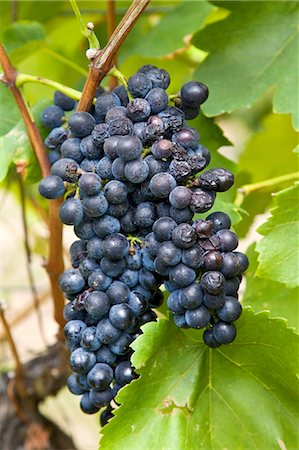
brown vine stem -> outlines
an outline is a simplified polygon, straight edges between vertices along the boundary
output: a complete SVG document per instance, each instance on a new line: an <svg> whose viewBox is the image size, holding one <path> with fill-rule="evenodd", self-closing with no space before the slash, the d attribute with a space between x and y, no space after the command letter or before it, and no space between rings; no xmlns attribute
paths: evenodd
<svg viewBox="0 0 299 450"><path fill-rule="evenodd" d="M139 17L143 11L150 2L150 0L134 0L124 16L111 36L107 44L103 49L98 51L97 54L91 63L87 79L83 91L82 96L78 104L77 111L88 111L90 108L97 88L99 84L112 67L114 58L118 50Z"/></svg>
<svg viewBox="0 0 299 450"><path fill-rule="evenodd" d="M59 220L58 212L61 203L61 199L49 201L49 229L50 233L49 242L49 252L47 264L45 266L49 276L51 287L52 296L54 304L54 317L60 328L59 338L62 338L61 330L65 322L63 318L63 313L64 299L62 293L58 287L58 279L64 267L62 252L62 225ZM0 42L0 61L4 74L0 80L9 88L13 95L26 127L27 133L32 146L38 161L43 177L50 175L50 166L41 136L28 107L20 91L15 84L17 74L9 59L3 45Z"/></svg>
<svg viewBox="0 0 299 450"><path fill-rule="evenodd" d="M19 395L23 396L25 392L24 381L23 383L24 377L24 373L23 366L21 362L15 342L11 333L10 328L6 319L4 307L2 302L0 300L0 316L4 330L5 335L11 352L12 354L15 365L16 381L16 385Z"/></svg>

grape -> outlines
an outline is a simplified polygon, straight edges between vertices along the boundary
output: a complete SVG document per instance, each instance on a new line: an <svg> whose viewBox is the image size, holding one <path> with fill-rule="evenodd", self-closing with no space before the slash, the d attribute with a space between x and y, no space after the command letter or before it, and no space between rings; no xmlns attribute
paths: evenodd
<svg viewBox="0 0 299 450"><path fill-rule="evenodd" d="M103 257L100 262L100 266L103 272L110 277L116 278L117 277L122 273L126 265L124 259L122 259L115 261L110 261L112 260L106 257Z"/></svg>
<svg viewBox="0 0 299 450"><path fill-rule="evenodd" d="M236 249L238 245L238 239L235 233L234 233L230 230L224 229L220 229L222 230L217 231L216 235L220 240L220 247L221 251L226 252L230 252Z"/></svg>
<svg viewBox="0 0 299 450"><path fill-rule="evenodd" d="M111 180L105 185L104 192L106 198L110 204L119 204L123 202L127 199L127 196L128 192L126 187L125 184L117 180Z"/></svg>
<svg viewBox="0 0 299 450"><path fill-rule="evenodd" d="M75 100L74 100L65 94L59 91L55 91L54 96L54 104L59 107L63 110L65 111L69 111L73 109L75 105Z"/></svg>
<svg viewBox="0 0 299 450"><path fill-rule="evenodd" d="M109 128L108 124L104 123L99 123L101 124L96 124L93 129L91 134L91 138L89 135L90 140L94 143L95 147L102 148L103 144L104 143L106 139L110 137Z"/></svg>
<svg viewBox="0 0 299 450"><path fill-rule="evenodd" d="M201 247L199 245L195 244L195 245L188 249L183 250L182 253L182 262L189 267L193 268L194 269L198 269L202 267L204 259L203 255L203 251Z"/></svg>
<svg viewBox="0 0 299 450"><path fill-rule="evenodd" d="M147 177L149 173L149 168L145 160L139 159L137 159L132 161L128 161L125 165L124 170L125 178L129 181L135 184L137 184L143 182Z"/></svg>
<svg viewBox="0 0 299 450"><path fill-rule="evenodd" d="M110 308L110 301L109 297L105 292L97 291L92 291L94 292L90 292L86 299L85 304L85 308L88 313L93 319L97 320L104 316L109 312Z"/></svg>
<svg viewBox="0 0 299 450"><path fill-rule="evenodd" d="M176 326L180 328L189 328L189 327L186 322L185 315L186 314L174 314L174 321Z"/></svg>
<svg viewBox="0 0 299 450"><path fill-rule="evenodd" d="M204 103L207 100L209 93L208 89L206 85L200 82L196 81L190 81L186 83L182 87L180 95L181 94L182 101L189 105L194 106Z"/></svg>
<svg viewBox="0 0 299 450"><path fill-rule="evenodd" d="M185 249L187 249L191 247L195 244L196 240L196 234L192 226L188 224L180 224L173 230L172 235L172 239L175 245L180 248Z"/></svg>
<svg viewBox="0 0 299 450"><path fill-rule="evenodd" d="M140 122L147 119L150 115L151 109L150 105L148 101L142 98L137 98L135 99L130 101L127 106L127 113L129 118L134 122Z"/></svg>
<svg viewBox="0 0 299 450"><path fill-rule="evenodd" d="M74 182L78 180L77 169L78 171L78 163L73 160L69 158L65 158L57 161L52 165L51 170L51 175L55 175L61 178L63 181Z"/></svg>
<svg viewBox="0 0 299 450"><path fill-rule="evenodd" d="M130 343L131 345L133 339L130 335L126 333L122 333L118 339L112 344L110 346L111 351L115 354L119 356L122 356L127 354L130 350Z"/></svg>
<svg viewBox="0 0 299 450"><path fill-rule="evenodd" d="M112 306L109 312L109 318L113 326L114 326L119 329L123 330L129 327L132 320L132 313L128 305L124 304L117 304Z"/></svg>
<svg viewBox="0 0 299 450"><path fill-rule="evenodd" d="M119 157L121 157L124 161L128 161L137 159L141 156L142 150L143 148L142 143L137 137L133 136L119 136L116 148L116 152Z"/></svg>
<svg viewBox="0 0 299 450"><path fill-rule="evenodd" d="M186 180L191 173L191 168L187 161L182 161L174 160L170 163L169 168L170 172L176 180L181 181L182 181Z"/></svg>
<svg viewBox="0 0 299 450"><path fill-rule="evenodd" d="M149 91L145 97L145 98L148 102L149 103L151 108L151 113L156 114L162 111L167 107L168 103L168 96L164 89L157 87L155 87Z"/></svg>
<svg viewBox="0 0 299 450"><path fill-rule="evenodd" d="M133 270L127 269L125 269L122 274L119 278L119 280L126 284L128 287L132 288L136 286L138 282L138 272Z"/></svg>
<svg viewBox="0 0 299 450"><path fill-rule="evenodd" d="M139 228L144 229L142 228L147 228L152 226L156 218L155 210L155 206L153 203L147 202L142 202L137 206L135 214L135 219L134 217L135 222Z"/></svg>
<svg viewBox="0 0 299 450"><path fill-rule="evenodd" d="M90 371L88 372L87 377L87 381L89 385L93 388L98 391L102 391L108 388L113 379L113 371L109 365L104 363L96 363Z"/></svg>
<svg viewBox="0 0 299 450"><path fill-rule="evenodd" d="M172 141L177 144L178 144L186 149L190 149L188 148L194 149L197 147L199 140L199 135L197 131L195 129L191 128L183 128L172 135Z"/></svg>
<svg viewBox="0 0 299 450"><path fill-rule="evenodd" d="M70 294L70 295L79 293L84 287L85 285L85 281L84 279L78 270L74 269L70 269L63 272L63 273L59 278L59 286L62 291L66 294Z"/></svg>
<svg viewBox="0 0 299 450"><path fill-rule="evenodd" d="M131 311L134 316L139 316L143 314L147 309L148 305L147 301L143 298L142 297L138 292L132 291L129 295L128 305L129 305Z"/></svg>
<svg viewBox="0 0 299 450"><path fill-rule="evenodd" d="M52 129L45 140L45 145L50 149L59 149L64 141L67 139L67 134L64 128L59 127L55 127L57 128Z"/></svg>
<svg viewBox="0 0 299 450"><path fill-rule="evenodd" d="M87 112L77 112L70 117L68 121L69 127L71 131L73 136L81 138L89 135L94 127L95 125L95 120L93 116Z"/></svg>
<svg viewBox="0 0 299 450"><path fill-rule="evenodd" d="M173 151L173 146L172 142L166 139L161 139L157 141L152 145L152 153L156 158L161 159L168 158L172 155ZM152 173L153 176L153 174L158 172L159 171ZM150 158L150 156L147 157Z"/></svg>
<svg viewBox="0 0 299 450"><path fill-rule="evenodd" d="M206 270L211 271L217 270L221 268L223 264L223 258L220 252L216 251L208 251L204 256L203 260ZM225 275L224 271L221 272Z"/></svg>
<svg viewBox="0 0 299 450"><path fill-rule="evenodd" d="M112 282L112 278L105 275L103 271L101 269L97 269L89 276L88 281L88 283L89 287L97 291L105 291L109 286Z"/></svg>
<svg viewBox="0 0 299 450"><path fill-rule="evenodd" d="M180 302L183 307L187 309L193 309L197 308L202 304L203 300L203 292L201 287L199 283L194 282L188 286L183 289L182 289L181 293Z"/></svg>
<svg viewBox="0 0 299 450"><path fill-rule="evenodd" d="M109 109L106 114L105 118L105 122L109 124L109 122L117 118L126 118L127 116L127 112L125 107L123 106L116 106L114 107ZM130 133L125 133L128 134Z"/></svg>
<svg viewBox="0 0 299 450"><path fill-rule="evenodd" d="M93 173L89 173L87 174L82 174L80 178L78 184L79 190L80 188L80 193L91 196L96 194L100 192L102 185L102 181L100 177L97 174Z"/></svg>
<svg viewBox="0 0 299 450"><path fill-rule="evenodd" d="M97 412L98 412L99 408L97 407L91 402L89 392L85 392L81 398L80 403L80 407L83 412L87 414L93 414Z"/></svg>
<svg viewBox="0 0 299 450"><path fill-rule="evenodd" d="M147 64L145 65L144 65L138 69L138 73L142 73L146 74L151 70L155 68L157 68L157 67L151 64Z"/></svg>
<svg viewBox="0 0 299 450"><path fill-rule="evenodd" d="M238 256L234 253L232 252L222 253L222 260L223 262L220 270L226 278L231 278L239 274L240 272L240 262Z"/></svg>
<svg viewBox="0 0 299 450"><path fill-rule="evenodd" d="M85 156L85 158L92 160L97 160L101 154L101 151L97 145L96 146L92 136L85 136L81 141L80 145L80 149L81 153Z"/></svg>
<svg viewBox="0 0 299 450"><path fill-rule="evenodd" d="M204 273L201 279L201 284L204 290L213 295L217 295L223 291L225 284L225 279L222 273L217 271L209 271Z"/></svg>
<svg viewBox="0 0 299 450"><path fill-rule="evenodd" d="M97 334L100 340L103 344L110 344L116 341L119 337L121 333L121 331L112 325L111 321L107 318L104 318L99 321L97 325Z"/></svg>
<svg viewBox="0 0 299 450"><path fill-rule="evenodd" d="M180 109L184 112L185 116L186 119L189 120L195 119L199 114L200 113L200 109L199 105L192 106L187 104L182 101L180 105Z"/></svg>
<svg viewBox="0 0 299 450"><path fill-rule="evenodd" d="M212 208L213 205L215 200L216 196L214 192L209 191L199 188L193 190L191 199L190 204L190 209L194 212L198 213L202 213L207 211Z"/></svg>
<svg viewBox="0 0 299 450"><path fill-rule="evenodd" d="M177 186L170 192L169 199L171 205L178 209L182 209L187 208L190 204L192 196L192 194L191 190L183 186Z"/></svg>
<svg viewBox="0 0 299 450"><path fill-rule="evenodd" d="M249 262L248 257L244 254L240 252L234 252L234 253L237 257L239 261L240 267L240 268L239 272L242 273L246 271L249 266Z"/></svg>
<svg viewBox="0 0 299 450"><path fill-rule="evenodd" d="M78 138L70 138L68 139L62 143L61 148L61 154L63 158L68 158L72 159L78 163L80 164L83 160L84 156L81 151L80 146L81 140Z"/></svg>
<svg viewBox="0 0 299 450"><path fill-rule="evenodd" d="M203 305L202 305L195 309L188 309L185 314L185 319L188 326L192 328L198 329L203 328L209 323L210 319L210 313L208 309Z"/></svg>
<svg viewBox="0 0 299 450"><path fill-rule="evenodd" d="M128 286L124 283L120 281L115 281L108 287L107 291L106 291L111 301L112 305L126 302L128 299L130 292L130 290Z"/></svg>
<svg viewBox="0 0 299 450"><path fill-rule="evenodd" d="M216 232L223 229L229 229L231 226L231 221L228 215L222 212L215 212L211 214L205 219L212 221L214 225L214 232Z"/></svg>
<svg viewBox="0 0 299 450"><path fill-rule="evenodd" d="M137 378L137 375L136 375L132 366L129 361L124 361L117 365L115 369L115 378L117 382L121 385L129 384L132 380Z"/></svg>
<svg viewBox="0 0 299 450"><path fill-rule="evenodd" d="M65 325L64 330L64 335L66 339L70 344L75 345L80 343L81 337L83 332L87 327L85 323L83 321L79 320L71 320Z"/></svg>
<svg viewBox="0 0 299 450"><path fill-rule="evenodd" d="M104 92L96 99L95 110L98 116L102 118L104 118L110 108L112 108L116 106L121 106L121 101L119 97L114 93Z"/></svg>
<svg viewBox="0 0 299 450"><path fill-rule="evenodd" d="M121 227L120 223L118 219L108 214L106 214L101 217L94 220L93 223L93 227L95 234L101 238L104 238L110 234L118 233L119 232Z"/></svg>
<svg viewBox="0 0 299 450"><path fill-rule="evenodd" d="M161 217L154 222L153 227L153 231L155 236L157 240L162 242L170 240L172 235L172 232L176 226L176 223L172 218L168 217Z"/></svg>
<svg viewBox="0 0 299 450"><path fill-rule="evenodd" d="M48 159L51 166L57 161L59 160L61 156L59 152L55 150L50 150L48 154Z"/></svg>
<svg viewBox="0 0 299 450"><path fill-rule="evenodd" d="M109 205L107 200L103 193L99 192L98 194L91 196L87 196L82 199L82 203L83 209L85 213L88 217L95 218L102 216L106 213L107 210Z"/></svg>
<svg viewBox="0 0 299 450"><path fill-rule="evenodd" d="M148 77L145 74L141 73L137 73L133 75L128 79L128 88L131 93L134 97L140 97L144 98L148 92L149 92L152 87L152 83Z"/></svg>
<svg viewBox="0 0 299 450"><path fill-rule="evenodd" d="M146 235L146 237L144 239L145 248L149 254L151 256L155 256L157 255L160 244L160 243L156 238L154 233L153 232Z"/></svg>
<svg viewBox="0 0 299 450"><path fill-rule="evenodd" d="M207 293L205 293L204 296L204 305L211 309L216 309L220 308L224 305L225 299L224 294L214 295Z"/></svg>
<svg viewBox="0 0 299 450"><path fill-rule="evenodd" d="M221 308L217 310L217 316L222 320L226 322L231 322L237 320L240 316L242 311L242 307L238 300L235 298L231 296L227 296L224 300L224 304Z"/></svg>
<svg viewBox="0 0 299 450"><path fill-rule="evenodd" d="M95 235L95 233L93 229L93 224L91 220L87 219L86 219L84 220L83 220L78 224L74 226L74 231L77 237L78 237L81 239L85 239L87 240L93 238Z"/></svg>
<svg viewBox="0 0 299 450"><path fill-rule="evenodd" d="M46 127L52 129L56 127L60 127L62 123L64 115L64 111L58 106L54 105L53 106L49 106L43 110L41 117L42 124Z"/></svg>
<svg viewBox="0 0 299 450"><path fill-rule="evenodd" d="M75 373L82 374L89 372L89 371L94 365L96 361L96 357L95 357L94 353L79 347L72 352L70 356L70 365L72 369Z"/></svg>
<svg viewBox="0 0 299 450"><path fill-rule="evenodd" d="M112 160L108 157L106 156L101 159L96 166L96 171L99 176L104 179L111 179L113 178L112 167Z"/></svg>
<svg viewBox="0 0 299 450"><path fill-rule="evenodd" d="M192 269L182 263L180 263L170 269L169 274L169 278L172 283L178 288L186 287L191 284L195 280L196 276L196 272Z"/></svg>
<svg viewBox="0 0 299 450"><path fill-rule="evenodd" d="M234 176L229 170L220 168L214 168L209 170L200 176L199 181L200 179L200 186L203 188L213 190L218 192L222 192L228 190L233 185L234 181Z"/></svg>
<svg viewBox="0 0 299 450"><path fill-rule="evenodd" d="M208 329L204 331L203 336L203 340L206 345L211 348L216 348L220 346L221 344L215 340L212 329Z"/></svg>
<svg viewBox="0 0 299 450"><path fill-rule="evenodd" d="M98 263L92 258L87 257L83 259L80 264L79 267L80 272L85 279L89 277L89 276L92 272L100 267Z"/></svg>
<svg viewBox="0 0 299 450"><path fill-rule="evenodd" d="M39 187L39 192L44 198L51 199L56 199L60 197L64 194L65 190L65 187L63 181L59 176L55 175L50 175L45 178L40 182Z"/></svg>
<svg viewBox="0 0 299 450"><path fill-rule="evenodd" d="M102 345L100 349L96 352L96 359L98 363L104 363L109 365L113 365L116 361L117 357L113 352L112 353L108 346Z"/></svg>
<svg viewBox="0 0 299 450"><path fill-rule="evenodd" d="M182 253L180 249L176 247L174 243L170 241L165 241L167 242L164 242L158 247L157 256L163 265L168 266L174 266L178 264L181 261Z"/></svg>
<svg viewBox="0 0 299 450"><path fill-rule="evenodd" d="M167 300L167 305L170 310L173 314L181 314L185 313L185 307L182 305L181 300L181 291L179 288L178 290L174 290L170 295Z"/></svg>
<svg viewBox="0 0 299 450"><path fill-rule="evenodd" d="M128 254L129 248L129 244L126 238L122 234L116 233L106 237L104 243L104 255L110 259L113 260L118 260L124 257Z"/></svg>
<svg viewBox="0 0 299 450"><path fill-rule="evenodd" d="M232 342L235 339L236 335L236 329L234 324L221 321L219 321L214 325L213 330L213 335L216 341L220 343L221 344L228 344Z"/></svg>
<svg viewBox="0 0 299 450"><path fill-rule="evenodd" d="M92 326L85 329L82 333L81 339L80 343L81 347L89 350L94 351L98 350L101 346L102 345L97 336L97 331L96 327Z"/></svg>
<svg viewBox="0 0 299 450"><path fill-rule="evenodd" d="M70 392L74 394L75 395L81 395L85 393L86 392L84 388L81 387L77 381L76 375L74 374L73 374L69 376L67 380L67 386Z"/></svg>
<svg viewBox="0 0 299 450"><path fill-rule="evenodd" d="M147 72L146 76L151 80L153 88L161 88L164 90L166 90L170 83L170 77L167 71L163 69L155 68L153 68Z"/></svg>
<svg viewBox="0 0 299 450"><path fill-rule="evenodd" d="M96 407L99 409L106 405L111 401L113 397L113 392L112 390L109 386L106 390L100 391L93 389L90 390L89 398L91 403Z"/></svg>
<svg viewBox="0 0 299 450"><path fill-rule="evenodd" d="M169 214L172 219L178 224L186 223L190 222L194 214L190 209L189 207L182 209L178 209L172 206L171 206L169 210Z"/></svg>
<svg viewBox="0 0 299 450"><path fill-rule="evenodd" d="M176 182L175 178L171 175L170 174L161 172L154 175L151 179L149 186L151 191L156 197L161 198L167 198L170 193L176 186Z"/></svg>
<svg viewBox="0 0 299 450"><path fill-rule="evenodd" d="M129 101L128 95L126 90L124 86L118 86L114 88L113 93L117 95L119 97L122 106L126 107Z"/></svg>

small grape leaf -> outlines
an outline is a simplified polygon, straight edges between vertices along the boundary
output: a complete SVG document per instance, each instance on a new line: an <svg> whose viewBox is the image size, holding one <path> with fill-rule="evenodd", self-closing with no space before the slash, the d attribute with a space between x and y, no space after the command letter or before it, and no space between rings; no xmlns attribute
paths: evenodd
<svg viewBox="0 0 299 450"><path fill-rule="evenodd" d="M264 236L257 244L256 248L259 253L258 259L259 265L256 274L260 277L276 281L284 284L291 288L293 288L299 285L298 268L298 260L299 254L298 249L299 211L298 207L299 193L299 184L294 185L275 194L274 198L276 206L271 212L271 216L262 226L258 228L258 232Z"/></svg>
<svg viewBox="0 0 299 450"><path fill-rule="evenodd" d="M162 16L161 20L148 31L144 39L140 39L140 30L133 30L129 38L133 42L137 42L130 49L131 54L137 54L149 57L159 57L173 52L185 46L183 39L186 35L191 35L202 27L205 19L214 8L214 6L204 0L197 2L188 0L182 2L171 10Z"/></svg>
<svg viewBox="0 0 299 450"><path fill-rule="evenodd" d="M298 163L297 156L293 150L297 143L298 139L297 134L292 127L290 115L280 115L270 114L262 119L261 129L248 141L238 161L239 170L238 177L238 187L245 184L254 183L292 172ZM270 193L273 187L269 186L260 191L253 192L245 197L242 206L249 213L242 221L237 228L237 235L244 237L247 233L249 228L257 214L263 214L269 206L272 201ZM281 185L281 189L288 186L289 184Z"/></svg>
<svg viewBox="0 0 299 450"><path fill-rule="evenodd" d="M258 254L255 250L255 243L246 252L251 264L246 272L246 289L242 301L242 305L249 305L257 312L264 310L270 310L270 317L282 317L288 319L288 325L294 327L299 328L298 317L298 308L299 288L288 289L286 286L276 281L261 278L255 275L258 265L258 261L257 260Z"/></svg>
<svg viewBox="0 0 299 450"><path fill-rule="evenodd" d="M23 120L20 120L8 133L0 137L0 146L1 150L0 157L0 183L4 180L12 163L16 164L20 162L24 163L26 167L25 176L25 180L32 182L37 181L40 177L39 167L34 153L27 135L25 126ZM41 112L50 102L46 100L41 100L32 107L31 111L35 120L37 125L42 128L40 118Z"/></svg>
<svg viewBox="0 0 299 450"><path fill-rule="evenodd" d="M1 38L14 64L18 64L37 50L43 45L46 38L45 30L41 23L34 21L21 21L8 25L1 34Z"/></svg>
<svg viewBox="0 0 299 450"><path fill-rule="evenodd" d="M15 103L14 97L10 91L4 84L0 83L0 115L1 119L0 124L0 136L6 134L9 130L15 126L16 122L18 122L21 117L18 109ZM9 110L9 114L7 113Z"/></svg>
<svg viewBox="0 0 299 450"><path fill-rule="evenodd" d="M141 377L120 391L116 400L122 404L115 412L115 416L102 431L101 449L123 450L129 448L133 450L146 449L215 449L279 449L278 441L288 448L297 448L297 432L298 396L296 372L298 367L295 358L297 351L298 337L293 331L287 328L285 320L269 319L267 312L255 315L251 310L246 308L238 323L238 335L236 341L231 345L212 350L189 338L170 321L159 319L158 323L150 323L143 327L144 334L133 343L135 351L132 361Z"/></svg>
<svg viewBox="0 0 299 450"><path fill-rule="evenodd" d="M276 90L273 101L274 112L285 113L292 113L294 126L299 129L298 101L296 93L298 86L297 68L298 64L298 3L291 1L278 2L274 1L240 1L212 1L216 5L229 9L231 13L226 19L210 25L195 35L192 42L196 46L210 53L203 64L198 67L194 74L194 78L207 83L210 89L210 96L203 108L207 115L213 116L236 110L243 107L248 107L270 87L275 86Z"/></svg>
<svg viewBox="0 0 299 450"><path fill-rule="evenodd" d="M292 172L296 166L298 159L293 149L296 147L298 140L298 135L292 127L290 115L285 115L269 114L262 120L262 129L250 139L240 157L238 163L240 171L248 176L247 183L253 183L275 177Z"/></svg>

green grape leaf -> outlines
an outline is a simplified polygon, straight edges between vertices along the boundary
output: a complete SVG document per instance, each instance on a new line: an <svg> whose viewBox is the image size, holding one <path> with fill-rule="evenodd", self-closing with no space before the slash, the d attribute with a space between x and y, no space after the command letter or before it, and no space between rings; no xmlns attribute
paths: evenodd
<svg viewBox="0 0 299 450"><path fill-rule="evenodd" d="M1 150L0 157L0 183L4 180L12 163L16 164L22 162L25 166L25 180L29 182L35 182L40 179L40 170L34 153L27 135L25 126L23 120L20 120L8 133L0 137L0 146ZM37 125L41 127L40 115L42 110L50 103L45 100L41 100L33 106L31 110L37 124Z"/></svg>
<svg viewBox="0 0 299 450"><path fill-rule="evenodd" d="M137 35L129 37L135 41L135 45L130 49L131 53L151 57L156 57L165 55L185 46L184 37L191 35L202 27L205 19L214 8L211 4L204 0L197 2L188 0L184 1L162 16L161 20L148 31L144 39L140 39L140 35L133 31L131 33Z"/></svg>
<svg viewBox="0 0 299 450"><path fill-rule="evenodd" d="M238 163L240 171L247 175L247 183L253 183L275 177L292 172L298 162L298 158L293 150L296 146L298 141L298 136L292 127L290 115L278 115L270 114L263 119L261 130L250 139L240 157Z"/></svg>
<svg viewBox="0 0 299 450"><path fill-rule="evenodd" d="M0 115L1 119L0 124L0 136L7 133L10 129L14 127L16 123L20 120L20 114L18 109L15 103L14 97L10 91L4 84L0 83ZM8 113L9 110L9 115Z"/></svg>
<svg viewBox="0 0 299 450"><path fill-rule="evenodd" d="M1 38L14 64L18 64L37 50L43 45L46 38L44 27L39 22L27 21L19 21L21 22L16 22L6 27L1 34Z"/></svg>
<svg viewBox="0 0 299 450"><path fill-rule="evenodd" d="M298 269L298 260L299 254L298 249L299 211L298 207L299 193L299 183L279 192L275 195L275 208L271 210L272 215L257 231L264 236L257 244L256 248L259 253L258 259L259 265L256 274L261 277L279 282L284 284L291 288L295 287L299 285Z"/></svg>
<svg viewBox="0 0 299 450"><path fill-rule="evenodd" d="M297 134L292 127L290 115L278 115L270 114L262 119L261 128L247 143L238 161L239 170L238 177L238 187L245 184L254 183L293 172L298 162L297 156L293 150L298 141ZM244 199L242 206L249 214L244 218L237 228L237 232L239 236L245 236L256 215L261 214L267 209L272 201L270 193L272 188L271 186L260 191L253 192ZM281 188L289 186L289 184L281 184Z"/></svg>
<svg viewBox="0 0 299 450"><path fill-rule="evenodd" d="M234 2L213 1L213 4L229 9L231 13L227 18L209 26L195 35L192 42L196 46L210 53L203 64L198 67L194 74L194 78L207 83L210 89L210 96L203 108L207 115L216 115L236 110L243 107L248 107L270 87L275 86L276 90L273 101L274 112L285 113L292 113L294 126L299 129L299 118L298 101L296 96L298 81L297 71L298 65L298 3L290 1L279 2L273 1L249 1Z"/></svg>
<svg viewBox="0 0 299 450"><path fill-rule="evenodd" d="M249 305L257 312L264 310L270 310L270 317L282 317L288 319L288 325L299 329L298 316L298 308L299 288L289 289L284 285L275 281L262 278L255 275L258 265L258 254L255 250L255 243L246 252L251 264L246 272L246 289L242 301L242 305Z"/></svg>
<svg viewBox="0 0 299 450"><path fill-rule="evenodd" d="M143 327L144 334L134 342L133 363L141 377L120 391L116 400L122 404L115 412L115 416L102 431L101 450L146 449L215 449L256 449L297 448L298 381L296 377L297 365L296 359L298 338L294 332L286 327L286 321L269 318L267 313L254 314L251 310L246 308L237 324L238 334L235 343L212 350L188 337L171 322L160 318L157 323L150 323Z"/></svg>

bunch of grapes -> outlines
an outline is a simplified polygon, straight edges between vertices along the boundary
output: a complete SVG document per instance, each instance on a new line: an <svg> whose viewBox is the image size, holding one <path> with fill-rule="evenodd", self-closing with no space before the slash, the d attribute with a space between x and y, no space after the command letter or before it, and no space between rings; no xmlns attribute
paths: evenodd
<svg viewBox="0 0 299 450"><path fill-rule="evenodd" d="M233 174L226 169L215 168L202 172L210 162L210 152L200 143L198 132L186 124L186 120L195 118L199 113L201 104L208 98L208 88L202 83L193 81L185 84L171 107L166 91L170 82L169 74L165 70L146 64L128 79L129 94L123 86L118 86L110 93L98 88L95 104L90 112L76 112L70 115L65 127L65 112L75 108L75 102L60 92L55 92L54 105L43 110L42 119L44 126L52 129L45 141L51 166L51 175L42 180L39 186L40 194L49 200L65 196L60 209L60 220L67 225L72 225L78 238L69 249L73 268L65 271L60 278L60 286L68 302L64 308L66 342L70 352L70 364L73 371L67 383L71 392L81 396L81 409L87 413L93 413L106 406L101 418L103 425L112 415L111 403L120 388L137 377L129 359L132 353L130 345L142 332L140 326L156 319L155 309L163 303L162 284L170 294L167 303L177 326L183 328L205 329L203 336L204 343L212 348L232 342L236 335L235 320L240 316L242 307L238 301L238 289L242 274L248 267L247 257L236 250L238 243L237 236L230 230L231 222L226 213L214 212L204 219L197 216L211 210L217 193L228 190L234 182Z"/></svg>

